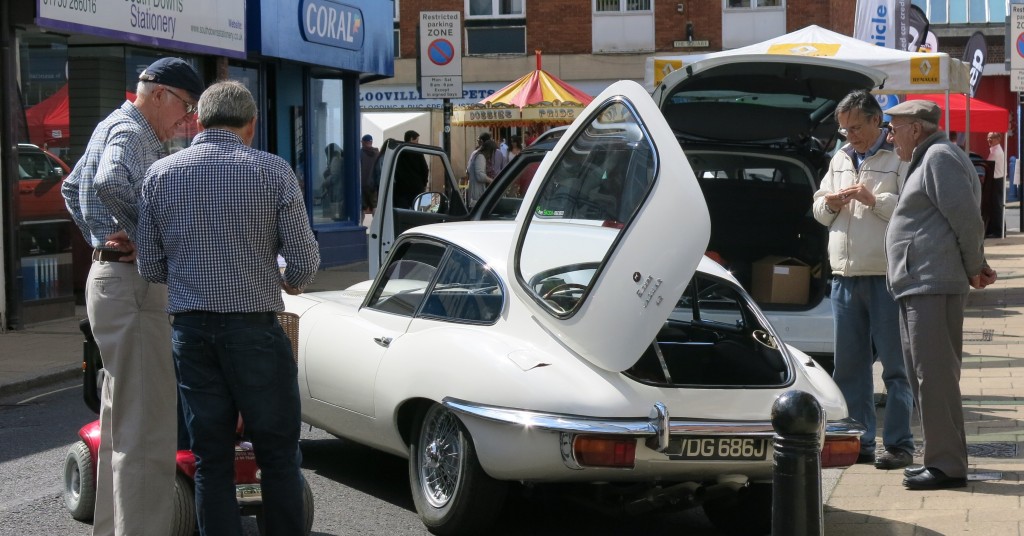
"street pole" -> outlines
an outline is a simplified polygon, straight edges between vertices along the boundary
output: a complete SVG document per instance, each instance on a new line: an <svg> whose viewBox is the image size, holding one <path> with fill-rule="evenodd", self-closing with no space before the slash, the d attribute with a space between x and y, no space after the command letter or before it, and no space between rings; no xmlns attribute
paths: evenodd
<svg viewBox="0 0 1024 536"><path fill-rule="evenodd" d="M453 107L450 98L444 98L442 102L443 106L443 133L442 137L443 143L443 149L450 162L451 158L451 122Z"/></svg>

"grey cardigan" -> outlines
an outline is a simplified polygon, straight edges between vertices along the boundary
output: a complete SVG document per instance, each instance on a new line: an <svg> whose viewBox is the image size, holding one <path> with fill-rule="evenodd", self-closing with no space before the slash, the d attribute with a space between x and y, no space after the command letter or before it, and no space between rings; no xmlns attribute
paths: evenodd
<svg viewBox="0 0 1024 536"><path fill-rule="evenodd" d="M981 185L973 164L963 151L949 141L945 132L939 131L925 139L913 152L907 178L886 232L887 280L892 295L896 298L917 294L963 294L969 292L968 278L979 274L984 264L984 228L980 210Z"/></svg>

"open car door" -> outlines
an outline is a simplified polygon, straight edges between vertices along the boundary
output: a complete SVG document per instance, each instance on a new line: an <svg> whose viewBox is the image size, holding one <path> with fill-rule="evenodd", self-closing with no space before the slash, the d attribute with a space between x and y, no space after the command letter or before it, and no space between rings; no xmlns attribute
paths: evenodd
<svg viewBox="0 0 1024 536"><path fill-rule="evenodd" d="M369 277L374 277L379 270L382 262L388 255L398 235L408 229L427 224L463 220L468 217L468 211L457 183L448 157L440 147L408 143L387 144L381 156L380 182L378 186L378 203L369 231Z"/></svg>
<svg viewBox="0 0 1024 536"><path fill-rule="evenodd" d="M540 165L524 197L518 217L508 268L513 288L541 324L575 352L605 370L622 371L633 365L669 316L696 269L711 236L709 214L697 180L674 134L649 94L635 82L625 81L611 85L586 108Z"/></svg>

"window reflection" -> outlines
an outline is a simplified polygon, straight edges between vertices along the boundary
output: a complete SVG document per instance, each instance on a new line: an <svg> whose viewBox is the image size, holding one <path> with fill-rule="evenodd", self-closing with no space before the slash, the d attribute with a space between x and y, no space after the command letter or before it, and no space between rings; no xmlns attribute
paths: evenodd
<svg viewBox="0 0 1024 536"><path fill-rule="evenodd" d="M619 235L637 213L653 185L656 171L655 151L647 134L632 109L623 102L613 102L595 115L593 119L558 156L542 183L531 207L533 217L529 221L517 266L518 275L532 289L536 299L558 316L569 316L579 308Z"/></svg>
<svg viewBox="0 0 1024 536"><path fill-rule="evenodd" d="M311 82L310 116L312 122L307 132L310 137L310 165L314 224L348 221L352 216L352 200L355 190L355 182L345 180L345 159L342 120L342 81L337 79L327 79L313 78ZM359 208L358 199L354 207Z"/></svg>

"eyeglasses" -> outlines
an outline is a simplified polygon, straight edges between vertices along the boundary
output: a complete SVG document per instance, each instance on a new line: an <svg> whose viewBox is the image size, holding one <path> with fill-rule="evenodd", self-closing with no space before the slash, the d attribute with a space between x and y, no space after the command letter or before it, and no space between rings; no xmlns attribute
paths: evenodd
<svg viewBox="0 0 1024 536"><path fill-rule="evenodd" d="M913 122L909 122L902 125L897 125L890 123L889 127L890 131L894 134L896 133L897 128L902 128L913 124Z"/></svg>
<svg viewBox="0 0 1024 536"><path fill-rule="evenodd" d="M181 101L184 105L186 114L194 114L197 110L197 106L187 101L181 97L176 93L169 88L165 87L164 88L166 91Z"/></svg>
<svg viewBox="0 0 1024 536"><path fill-rule="evenodd" d="M846 137L850 134L858 134L866 125L858 125L852 127L846 128L842 127L838 128L838 132L841 136Z"/></svg>

